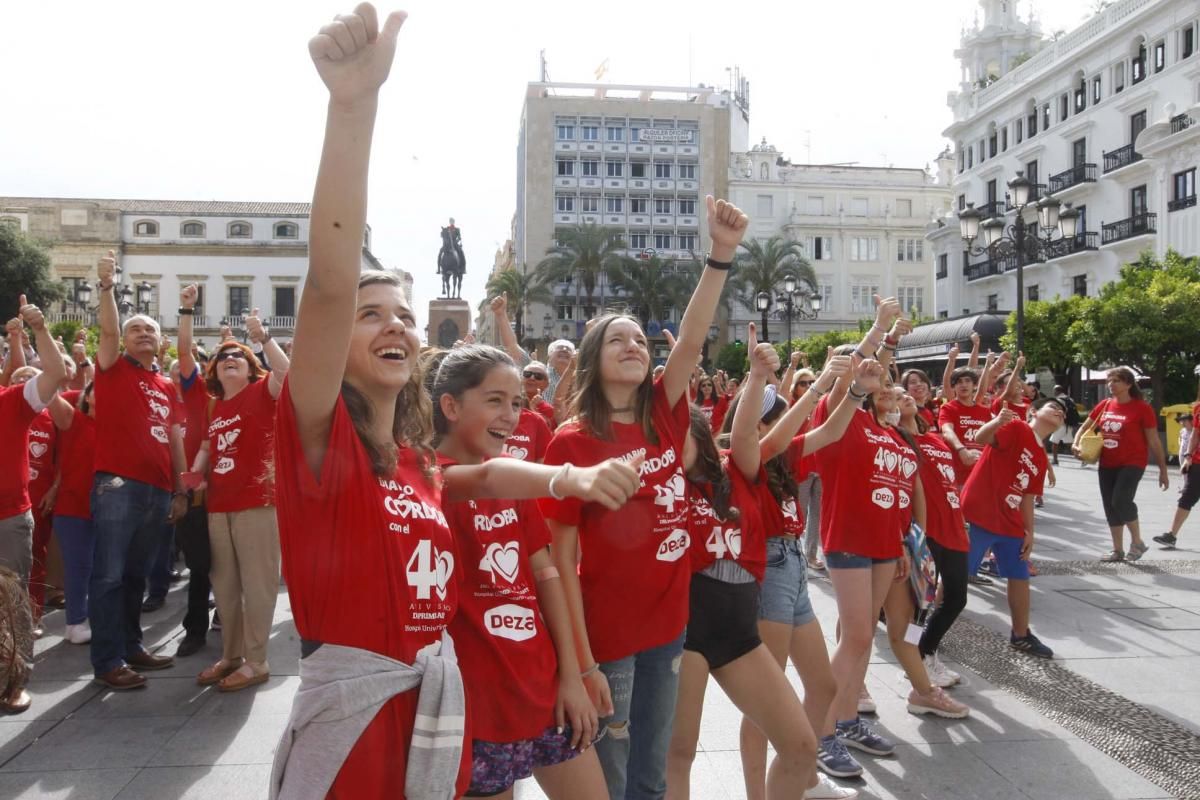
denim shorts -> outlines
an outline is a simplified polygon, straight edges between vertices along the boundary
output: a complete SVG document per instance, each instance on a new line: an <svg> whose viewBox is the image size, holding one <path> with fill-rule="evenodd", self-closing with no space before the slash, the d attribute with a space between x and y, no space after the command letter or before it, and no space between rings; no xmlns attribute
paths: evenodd
<svg viewBox="0 0 1200 800"><path fill-rule="evenodd" d="M1030 580L1029 562L1020 557L1025 538L995 534L971 522L969 526L970 552L968 558L968 575L976 574L986 553L990 549L995 557L1000 577L1017 580Z"/></svg>
<svg viewBox="0 0 1200 800"><path fill-rule="evenodd" d="M829 568L836 569L870 568L875 564L882 564L894 562L899 558L874 558L843 551L825 553L826 563Z"/></svg>
<svg viewBox="0 0 1200 800"><path fill-rule="evenodd" d="M767 539L766 545L767 561L759 599L759 619L799 627L814 620L815 616L809 596L807 584L807 565L799 543L794 536L775 536Z"/></svg>

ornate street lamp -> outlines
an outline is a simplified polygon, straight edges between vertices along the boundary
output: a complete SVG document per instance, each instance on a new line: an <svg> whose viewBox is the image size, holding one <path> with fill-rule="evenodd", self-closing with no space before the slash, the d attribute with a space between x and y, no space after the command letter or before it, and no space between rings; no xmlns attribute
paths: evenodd
<svg viewBox="0 0 1200 800"><path fill-rule="evenodd" d="M968 253L973 256L988 255L989 259L1010 256L1014 258L1017 281L1016 328L1018 353L1023 350L1025 292L1023 270L1029 260L1039 261L1045 259L1055 244L1063 243L1068 253L1076 241L1079 211L1049 195L1037 201L1030 201L1034 185L1019 170L1014 179L1008 182L1010 210L1016 210L1015 221L1010 225L1000 216L983 219L984 215L970 203L958 215L961 235L967 246ZM977 238L983 240L980 246L973 245ZM1056 229L1061 236L1057 239L1052 238Z"/></svg>
<svg viewBox="0 0 1200 800"><path fill-rule="evenodd" d="M776 295L776 301L783 306L787 327L787 352L789 359L792 351L792 320L797 317L803 319L815 319L820 311L821 304L820 297L812 293L808 287L800 287L796 278L790 272L783 280L784 292Z"/></svg>
<svg viewBox="0 0 1200 800"><path fill-rule="evenodd" d="M766 292L759 292L756 296L756 308L761 314L761 325L762 329L759 341L769 341L769 337L767 311L769 310L772 300L771 295Z"/></svg>
<svg viewBox="0 0 1200 800"><path fill-rule="evenodd" d="M153 293L153 289L148 282L144 281L137 285L137 295L139 312L148 314L149 308Z"/></svg>

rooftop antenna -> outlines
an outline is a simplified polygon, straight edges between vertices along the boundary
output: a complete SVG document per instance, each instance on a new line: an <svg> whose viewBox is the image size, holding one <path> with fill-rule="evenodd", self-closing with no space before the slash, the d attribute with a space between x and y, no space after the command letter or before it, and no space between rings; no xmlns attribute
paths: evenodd
<svg viewBox="0 0 1200 800"><path fill-rule="evenodd" d="M806 148L806 163L812 164L811 149L812 151L811 142L811 130L809 129L804 130L805 136L804 144Z"/></svg>
<svg viewBox="0 0 1200 800"><path fill-rule="evenodd" d="M541 49L539 53L540 73L540 82L544 83L548 82L548 74L547 63L545 55L545 49Z"/></svg>

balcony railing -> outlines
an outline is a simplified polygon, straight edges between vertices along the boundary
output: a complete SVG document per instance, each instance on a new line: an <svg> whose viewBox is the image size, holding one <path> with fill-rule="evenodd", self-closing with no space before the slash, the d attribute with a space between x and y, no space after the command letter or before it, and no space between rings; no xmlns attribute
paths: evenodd
<svg viewBox="0 0 1200 800"><path fill-rule="evenodd" d="M1049 182L1049 190L1053 194L1083 183L1095 182L1097 178L1097 166L1092 163L1083 163L1050 177Z"/></svg>
<svg viewBox="0 0 1200 800"><path fill-rule="evenodd" d="M267 327L275 329L294 329L296 322L296 316L281 316L278 315L265 318L265 322Z"/></svg>
<svg viewBox="0 0 1200 800"><path fill-rule="evenodd" d="M1189 128L1195 124L1195 120L1186 113L1182 113L1171 118L1170 123L1170 134L1178 133Z"/></svg>
<svg viewBox="0 0 1200 800"><path fill-rule="evenodd" d="M1185 209L1191 207L1196 206L1197 202L1197 194L1188 196L1169 201L1168 206L1168 211L1172 212Z"/></svg>
<svg viewBox="0 0 1200 800"><path fill-rule="evenodd" d="M1000 275L1016 268L1016 257L1014 252L1013 254L993 254L981 261L967 264L963 271L967 281L973 281L988 277Z"/></svg>
<svg viewBox="0 0 1200 800"><path fill-rule="evenodd" d="M1102 244L1110 244L1141 235L1156 233L1156 213L1146 212L1110 224L1102 225Z"/></svg>
<svg viewBox="0 0 1200 800"><path fill-rule="evenodd" d="M983 214L983 218L986 219L993 217L1002 217L1006 214L1005 201L1001 199L986 202L977 208Z"/></svg>
<svg viewBox="0 0 1200 800"><path fill-rule="evenodd" d="M1142 156L1134 150L1134 144L1129 144L1110 152L1103 153L1104 165L1104 172L1108 173L1137 162L1141 160Z"/></svg>
<svg viewBox="0 0 1200 800"><path fill-rule="evenodd" d="M1078 252L1096 250L1098 246L1099 232L1078 232L1075 237L1068 239L1058 239L1051 242L1046 246L1045 257L1047 261L1063 257Z"/></svg>
<svg viewBox="0 0 1200 800"><path fill-rule="evenodd" d="M67 322L76 323L82 326L92 326L97 324L96 313L89 311L50 311L45 314L47 322L52 325Z"/></svg>

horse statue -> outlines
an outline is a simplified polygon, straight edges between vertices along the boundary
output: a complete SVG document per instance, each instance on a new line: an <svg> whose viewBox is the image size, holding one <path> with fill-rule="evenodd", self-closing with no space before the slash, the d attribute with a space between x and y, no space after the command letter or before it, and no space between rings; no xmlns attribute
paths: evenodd
<svg viewBox="0 0 1200 800"><path fill-rule="evenodd" d="M437 274L442 275L443 297L461 298L461 285L463 276L465 272L465 255L462 248L461 231L455 225L454 219L450 218L449 225L441 228L442 246L438 253L437 266Z"/></svg>

